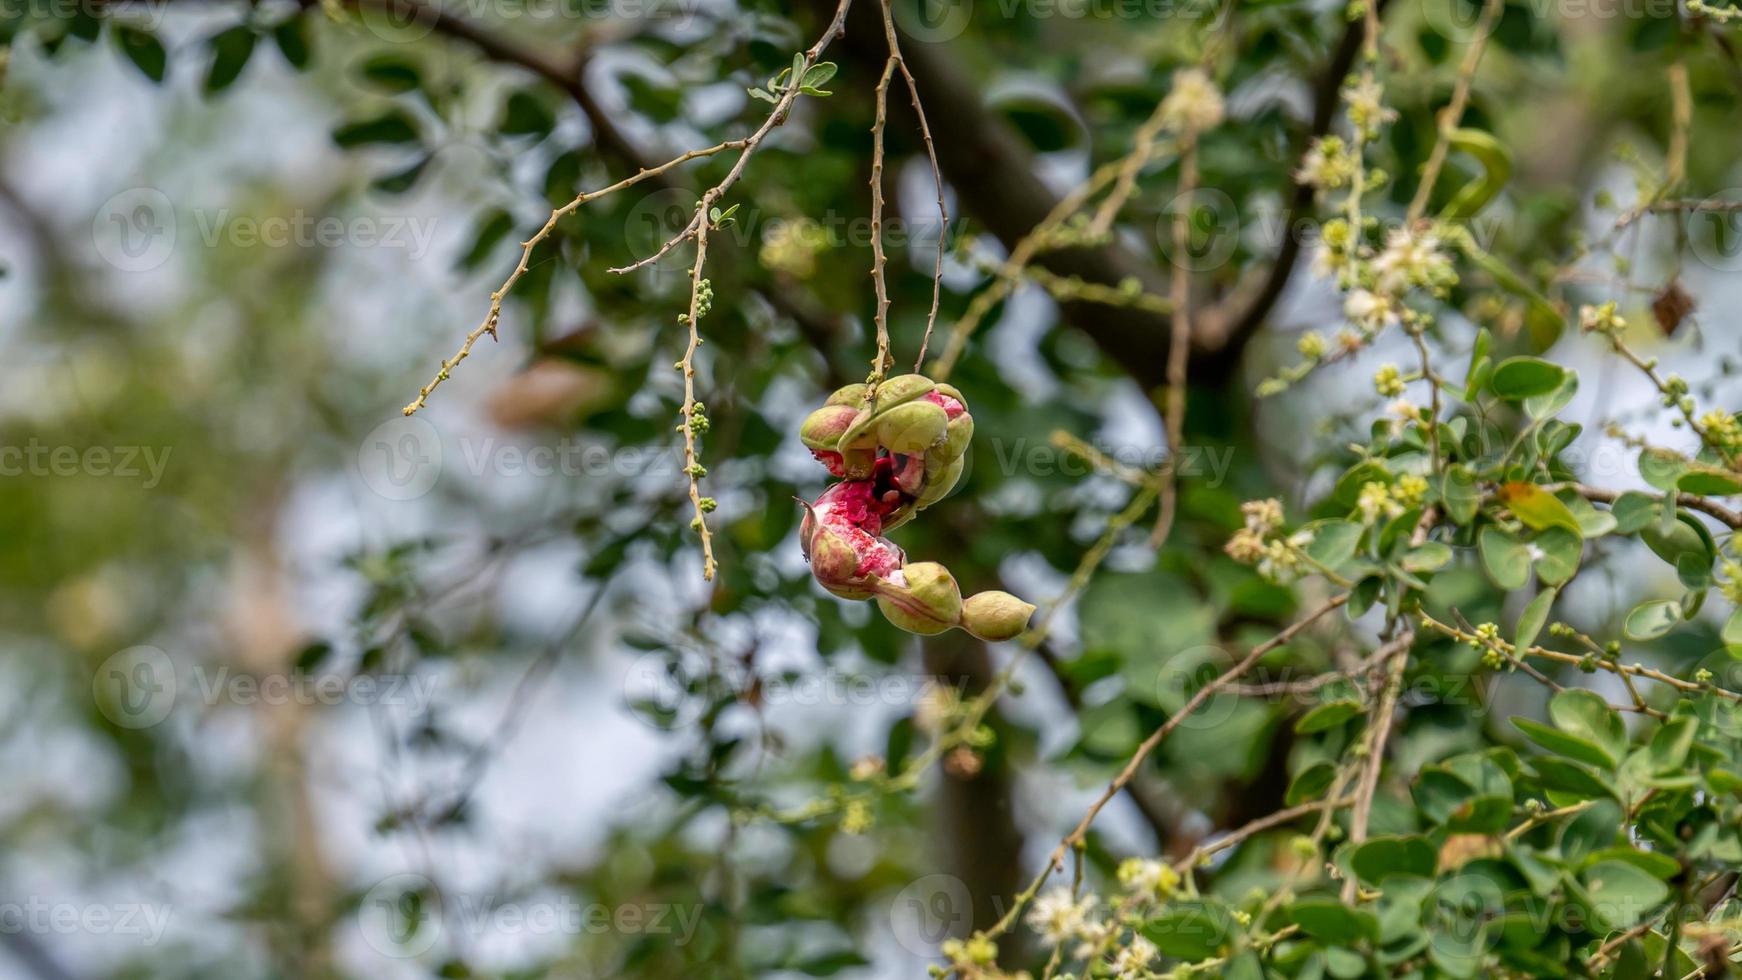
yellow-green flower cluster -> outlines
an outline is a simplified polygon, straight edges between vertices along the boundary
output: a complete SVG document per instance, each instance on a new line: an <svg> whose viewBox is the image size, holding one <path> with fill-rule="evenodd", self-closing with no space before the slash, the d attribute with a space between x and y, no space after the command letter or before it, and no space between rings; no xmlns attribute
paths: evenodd
<svg viewBox="0 0 1742 980"><path fill-rule="evenodd" d="M1364 523L1372 523L1382 516L1387 518L1396 517L1404 512L1406 505L1394 495L1391 486L1381 481L1366 481L1361 487L1357 496L1357 509Z"/></svg>
<svg viewBox="0 0 1742 980"><path fill-rule="evenodd" d="M1376 371L1373 377L1374 388L1383 397L1394 398L1402 396L1406 390L1402 374L1397 365L1393 364L1384 364Z"/></svg>
<svg viewBox="0 0 1742 980"><path fill-rule="evenodd" d="M1162 119L1167 128L1175 132L1194 135L1215 127L1221 123L1226 113L1222 94L1206 72L1196 67L1177 70L1174 74L1172 88L1161 104Z"/></svg>
<svg viewBox="0 0 1742 980"><path fill-rule="evenodd" d="M1705 438L1716 448L1727 454L1734 454L1742 450L1742 425L1732 413L1719 410L1711 410L1702 415L1698 421Z"/></svg>
<svg viewBox="0 0 1742 980"><path fill-rule="evenodd" d="M1153 900L1165 900L1174 893L1180 882L1180 875L1167 863L1152 859L1128 858L1119 865L1117 872L1118 881L1132 896Z"/></svg>
<svg viewBox="0 0 1742 980"><path fill-rule="evenodd" d="M1474 630L1475 644L1481 651L1483 665L1489 669L1499 669L1506 665L1507 659L1501 647L1500 630L1496 624L1490 622L1477 625Z"/></svg>
<svg viewBox="0 0 1742 980"><path fill-rule="evenodd" d="M1406 509L1420 506L1424 502L1430 486L1426 478L1417 474L1405 474L1397 479L1390 492L1392 497Z"/></svg>
<svg viewBox="0 0 1742 980"><path fill-rule="evenodd" d="M1337 189L1350 185L1359 171L1359 163L1355 153L1341 137L1333 135L1317 138L1310 146L1296 175L1297 181L1321 191Z"/></svg>

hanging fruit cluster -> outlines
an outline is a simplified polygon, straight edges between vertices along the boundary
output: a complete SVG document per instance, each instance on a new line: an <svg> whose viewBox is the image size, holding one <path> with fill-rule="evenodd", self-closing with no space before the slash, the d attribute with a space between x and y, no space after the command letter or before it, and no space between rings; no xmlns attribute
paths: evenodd
<svg viewBox="0 0 1742 980"><path fill-rule="evenodd" d="M907 563L903 550L882 535L944 497L960 478L974 425L960 391L916 373L886 379L875 386L854 383L838 390L802 423L801 440L833 475L844 478L807 506L800 541L818 582L831 593L847 599L875 599L884 614L896 627L930 636L957 626L988 641L1008 640L1022 634L1035 607L1004 591L987 591L963 598L951 573L938 562Z"/></svg>

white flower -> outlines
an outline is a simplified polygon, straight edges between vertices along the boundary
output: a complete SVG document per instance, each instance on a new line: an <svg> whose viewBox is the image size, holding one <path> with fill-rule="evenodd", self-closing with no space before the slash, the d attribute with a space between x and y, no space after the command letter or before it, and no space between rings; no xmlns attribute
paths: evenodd
<svg viewBox="0 0 1742 980"><path fill-rule="evenodd" d="M1057 946L1080 934L1087 923L1087 917L1096 901L1093 895L1086 896L1080 902L1072 898L1068 888L1059 886L1038 897L1025 919L1028 926L1052 945Z"/></svg>
<svg viewBox="0 0 1742 980"><path fill-rule="evenodd" d="M1158 948L1150 941L1140 935L1133 937L1131 943L1119 952L1112 961L1112 969L1118 978L1135 978L1143 976L1149 964L1154 961L1159 953Z"/></svg>
<svg viewBox="0 0 1742 980"><path fill-rule="evenodd" d="M1177 132L1196 134L1212 128L1222 122L1225 112L1223 97L1209 76L1200 68L1187 68L1174 72L1172 88L1161 104L1162 116L1166 127Z"/></svg>
<svg viewBox="0 0 1742 980"><path fill-rule="evenodd" d="M1398 322L1398 315L1390 298L1365 289L1358 288L1349 292L1344 302L1344 312L1349 320L1365 331L1371 333Z"/></svg>
<svg viewBox="0 0 1742 980"><path fill-rule="evenodd" d="M1380 126L1397 118L1397 111L1383 106L1383 88L1371 74L1364 74L1360 81L1348 87L1343 94L1347 102L1349 121L1371 139Z"/></svg>
<svg viewBox="0 0 1742 980"><path fill-rule="evenodd" d="M1335 189L1351 183L1356 173L1356 160L1341 137L1332 135L1316 139L1309 148L1296 175L1297 181L1321 190Z"/></svg>
<svg viewBox="0 0 1742 980"><path fill-rule="evenodd" d="M1416 286L1435 288L1454 278L1450 260L1439 248L1439 239L1429 229L1394 228L1387 234L1385 248L1373 261L1379 291L1392 296L1398 296Z"/></svg>
<svg viewBox="0 0 1742 980"><path fill-rule="evenodd" d="M1086 960L1097 955L1118 928L1114 922L1090 920L1085 922L1079 927L1078 934L1081 941L1072 952L1071 958L1077 960Z"/></svg>
<svg viewBox="0 0 1742 980"><path fill-rule="evenodd" d="M1321 239L1314 244L1310 268L1313 275L1318 278L1331 278L1340 274L1350 267L1350 258L1346 252L1332 247Z"/></svg>

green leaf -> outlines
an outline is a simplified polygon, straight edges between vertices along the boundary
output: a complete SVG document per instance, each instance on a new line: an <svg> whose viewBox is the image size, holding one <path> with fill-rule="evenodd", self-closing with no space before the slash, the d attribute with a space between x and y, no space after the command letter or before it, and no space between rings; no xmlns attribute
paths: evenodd
<svg viewBox="0 0 1742 980"><path fill-rule="evenodd" d="M1510 824L1513 792L1510 781L1491 761L1479 756L1461 756L1448 760L1444 765L1424 767L1411 793L1423 816L1453 832L1490 833L1505 829Z"/></svg>
<svg viewBox="0 0 1742 980"><path fill-rule="evenodd" d="M272 31L275 44L290 65L299 71L305 69L311 60L311 47L308 34L308 19L300 13L287 18L275 25Z"/></svg>
<svg viewBox="0 0 1742 980"><path fill-rule="evenodd" d="M1449 564L1453 557L1453 552L1450 546L1440 542L1427 542L1406 553L1399 563L1407 571L1421 573L1437 571Z"/></svg>
<svg viewBox="0 0 1742 980"><path fill-rule="evenodd" d="M1522 716L1510 718L1511 723L1532 741L1555 754L1606 769L1613 769L1617 764L1617 760L1596 743L1588 739L1573 735L1531 719Z"/></svg>
<svg viewBox="0 0 1742 980"><path fill-rule="evenodd" d="M1664 883L1631 863L1610 860L1599 862L1586 870L1581 876L1593 905L1592 911L1612 929L1627 929L1643 920L1668 898L1670 891Z"/></svg>
<svg viewBox="0 0 1742 980"><path fill-rule="evenodd" d="M411 189L431 161L431 157L426 156L407 169L379 178L371 182L371 187L384 193L394 194L403 193Z"/></svg>
<svg viewBox="0 0 1742 980"><path fill-rule="evenodd" d="M835 76L839 68L834 62L822 62L811 67L804 75L802 85L809 88L819 88Z"/></svg>
<svg viewBox="0 0 1742 980"><path fill-rule="evenodd" d="M1362 702L1354 700L1334 700L1316 706L1300 718L1295 725L1296 732L1303 734L1311 734L1338 726L1363 712Z"/></svg>
<svg viewBox="0 0 1742 980"><path fill-rule="evenodd" d="M1628 638L1636 640L1649 640L1664 635L1680 623L1682 619L1680 606L1677 602L1668 600L1654 600L1642 603L1631 610L1625 619L1624 633Z"/></svg>
<svg viewBox="0 0 1742 980"><path fill-rule="evenodd" d="M1552 416L1565 408L1576 394L1578 389L1578 376L1569 370L1561 383L1555 388L1547 393L1531 396L1524 400L1524 409L1531 418L1540 420Z"/></svg>
<svg viewBox="0 0 1742 980"><path fill-rule="evenodd" d="M1545 584L1558 587L1571 579L1578 570L1583 552L1583 539L1562 527L1552 527L1539 534L1531 543L1542 555L1536 559L1535 569L1540 580Z"/></svg>
<svg viewBox="0 0 1742 980"><path fill-rule="evenodd" d="M1683 492L1699 495L1731 495L1742 493L1742 480L1734 473L1722 467L1697 462L1692 464L1675 480L1675 488Z"/></svg>
<svg viewBox="0 0 1742 980"><path fill-rule="evenodd" d="M1308 897L1295 902L1288 909L1289 919L1305 933L1325 942L1346 945L1378 937L1377 919L1370 913L1348 907L1334 897Z"/></svg>
<svg viewBox="0 0 1742 980"><path fill-rule="evenodd" d="M1730 615L1721 631L1721 640L1729 647L1742 648L1742 608L1738 608Z"/></svg>
<svg viewBox="0 0 1742 980"><path fill-rule="evenodd" d="M1522 588L1528 580L1531 568L1530 555L1527 546L1497 526L1491 525L1482 528L1478 535L1478 549L1484 569L1497 587L1509 591Z"/></svg>
<svg viewBox="0 0 1742 980"><path fill-rule="evenodd" d="M525 89L511 93L507 100L503 118L498 127L499 131L506 135L533 135L541 137L547 135L555 125L555 115L540 98Z"/></svg>
<svg viewBox="0 0 1742 980"><path fill-rule="evenodd" d="M1335 779L1336 768L1328 762L1318 762L1304 769L1292 779L1285 794L1285 804L1291 807L1320 797Z"/></svg>
<svg viewBox="0 0 1742 980"><path fill-rule="evenodd" d="M1552 587L1543 590L1528 604L1520 615L1515 632L1514 643L1520 649L1530 647L1546 623L1558 590Z"/></svg>
<svg viewBox="0 0 1742 980"><path fill-rule="evenodd" d="M1681 871L1681 863L1670 854L1640 850L1628 845L1615 845L1595 851L1586 858L1585 864L1594 865L1602 861L1611 860L1629 864L1660 880L1668 881Z"/></svg>
<svg viewBox="0 0 1742 980"><path fill-rule="evenodd" d="M1588 540L1606 535L1616 530L1617 522L1615 518L1610 512L1598 509L1589 500L1577 495L1562 499L1573 513L1580 527L1580 536Z"/></svg>
<svg viewBox="0 0 1742 980"><path fill-rule="evenodd" d="M1616 519L1616 533L1627 535L1634 534L1651 522L1659 503L1657 499L1649 495L1635 491L1630 491L1620 495L1610 507L1610 513Z"/></svg>
<svg viewBox="0 0 1742 980"><path fill-rule="evenodd" d="M1503 399L1515 401L1553 392L1563 384L1568 376L1568 372L1560 366L1539 358L1524 356L1518 356L1506 359L1496 366L1488 382L1491 391Z"/></svg>
<svg viewBox="0 0 1742 980"><path fill-rule="evenodd" d="M512 232L513 224L512 216L500 209L495 209L480 218L471 249L460 259L458 266L463 269L473 269L480 265L487 259L494 248Z"/></svg>
<svg viewBox="0 0 1742 980"><path fill-rule="evenodd" d="M1481 168L1481 173L1464 185L1440 211L1440 219L1448 221L1460 221L1474 216L1503 190L1512 173L1513 165L1512 151L1505 143L1488 132L1472 128L1455 128L1445 135L1448 145L1474 159Z"/></svg>
<svg viewBox="0 0 1742 980"><path fill-rule="evenodd" d="M1681 455L1672 451L1654 447L1647 447L1641 451L1638 462L1641 478L1648 484L1659 490L1672 491L1676 489L1679 480L1689 467L1689 461Z"/></svg>
<svg viewBox="0 0 1742 980"><path fill-rule="evenodd" d="M1364 883L1376 885L1389 876L1399 875L1433 878L1437 867L1437 849L1424 837L1416 836L1373 837L1355 848L1350 857L1350 867Z"/></svg>
<svg viewBox="0 0 1742 980"><path fill-rule="evenodd" d="M1618 798L1618 793L1612 785L1585 766L1568 760L1554 757L1535 757L1528 761L1544 788L1564 798L1566 802L1607 797Z"/></svg>
<svg viewBox="0 0 1742 980"><path fill-rule="evenodd" d="M383 90L392 93L403 93L418 89L422 83L422 76L416 64L408 58L395 54L380 54L366 60L358 69L362 78Z"/></svg>
<svg viewBox="0 0 1742 980"><path fill-rule="evenodd" d="M1480 492L1476 478L1471 470L1459 462L1447 468L1442 478L1441 495L1447 514L1455 523L1462 525L1470 523L1478 511L1480 500Z"/></svg>
<svg viewBox="0 0 1742 980"><path fill-rule="evenodd" d="M1656 554L1671 566L1680 569L1686 557L1710 566L1714 554L1709 538L1697 521L1678 509L1666 506L1661 512L1668 517L1648 524L1639 531L1639 537Z"/></svg>
<svg viewBox="0 0 1742 980"><path fill-rule="evenodd" d="M1648 747L1648 757L1653 774L1664 774L1682 770L1698 729L1698 721L1690 717L1680 717L1667 720L1653 736Z"/></svg>
<svg viewBox="0 0 1742 980"><path fill-rule="evenodd" d="M247 63L255 45L256 37L252 29L245 25L237 25L215 35L209 42L212 58L203 88L208 95L218 93L236 81Z"/></svg>
<svg viewBox="0 0 1742 980"><path fill-rule="evenodd" d="M162 43L152 34L143 30L117 24L114 28L114 37L123 54L151 81L161 83L165 76L167 57Z"/></svg>
<svg viewBox="0 0 1742 980"><path fill-rule="evenodd" d="M381 115L345 124L334 131L332 137L336 144L346 149L369 144L390 144L416 142L420 138L416 123L401 109L391 109Z"/></svg>
<svg viewBox="0 0 1742 980"><path fill-rule="evenodd" d="M1217 956L1237 926L1230 913L1218 902L1188 900L1170 902L1157 917L1143 924L1138 930L1165 954L1191 963Z"/></svg>
<svg viewBox="0 0 1742 980"><path fill-rule="evenodd" d="M1363 530L1363 526L1344 520L1324 520L1309 523L1302 528L1313 535L1304 550L1309 557L1334 571L1353 558Z"/></svg>
<svg viewBox="0 0 1742 980"><path fill-rule="evenodd" d="M1625 755L1628 743L1625 725L1617 712L1597 693L1582 689L1569 689L1557 693L1550 700L1548 707L1550 717L1561 730L1589 740L1602 747L1611 759L1617 762Z"/></svg>

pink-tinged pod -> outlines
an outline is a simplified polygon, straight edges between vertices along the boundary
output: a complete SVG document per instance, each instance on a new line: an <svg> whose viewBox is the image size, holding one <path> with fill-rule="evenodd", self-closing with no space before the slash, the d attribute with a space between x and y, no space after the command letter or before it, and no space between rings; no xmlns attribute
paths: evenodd
<svg viewBox="0 0 1742 980"><path fill-rule="evenodd" d="M887 410L878 415L872 428L878 444L893 455L919 455L943 444L947 435L949 420L943 408L929 401L920 400L906 403Z"/></svg>
<svg viewBox="0 0 1742 980"><path fill-rule="evenodd" d="M828 405L813 411L801 425L800 433L801 441L812 450L837 450L841 437L852 425L858 413L856 409L845 405Z"/></svg>
<svg viewBox="0 0 1742 980"><path fill-rule="evenodd" d="M963 603L957 583L945 567L935 562L921 562L902 566L898 575L879 584L876 591L879 608L891 623L904 630L923 635L941 633L960 624Z"/></svg>

